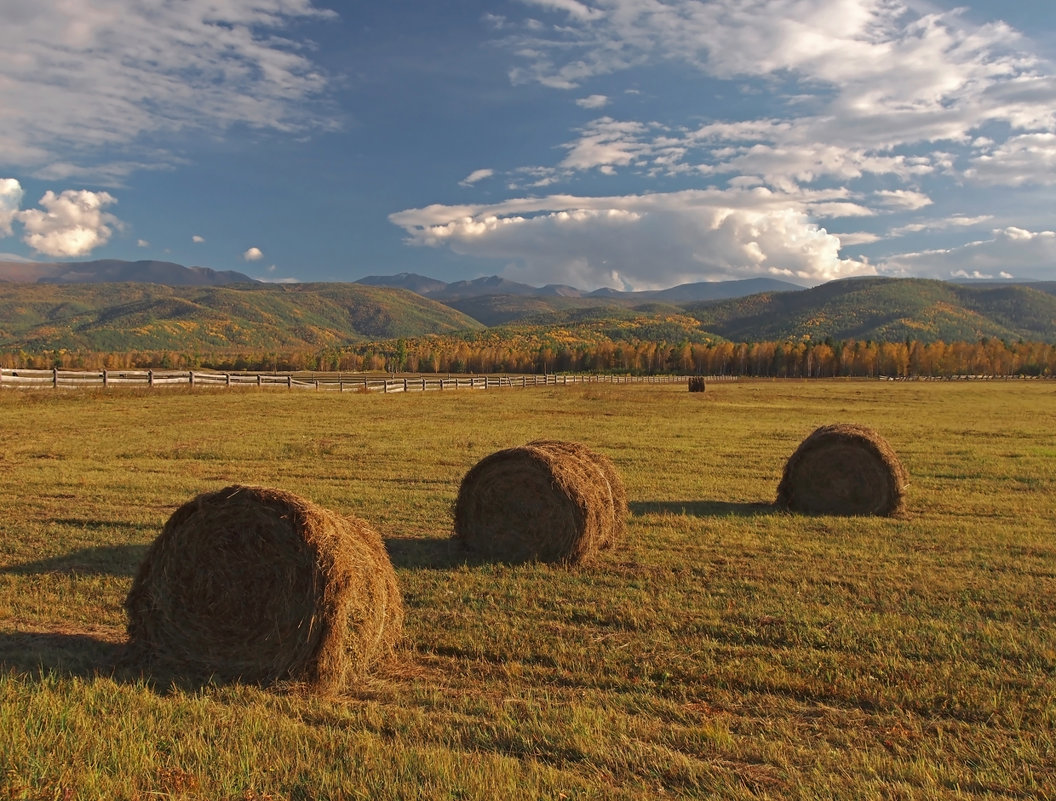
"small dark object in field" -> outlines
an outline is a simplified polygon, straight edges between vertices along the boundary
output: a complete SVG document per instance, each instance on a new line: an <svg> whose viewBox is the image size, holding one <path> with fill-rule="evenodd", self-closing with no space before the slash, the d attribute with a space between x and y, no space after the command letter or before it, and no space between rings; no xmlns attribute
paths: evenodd
<svg viewBox="0 0 1056 801"><path fill-rule="evenodd" d="M627 507L626 491L616 469L607 458L576 442L542 440L490 454L475 465L463 478L454 509L454 537L468 549L486 557L510 563L533 561L570 564L586 562L600 549L609 547L623 536Z"/></svg>
<svg viewBox="0 0 1056 801"><path fill-rule="evenodd" d="M688 386L689 392L705 392L706 388L706 383L703 376L693 376L688 379Z"/></svg>
<svg viewBox="0 0 1056 801"><path fill-rule="evenodd" d="M362 520L341 516L282 490L237 485L199 495L176 510L146 554L124 605L128 614L129 654L133 664L161 667L178 673L263 684L292 681L319 693L336 690L391 652L401 633L403 618L402 602L392 566L379 535Z"/></svg>
<svg viewBox="0 0 1056 801"><path fill-rule="evenodd" d="M865 426L853 424L837 424L820 427L803 441L787 462L778 489L776 504L788 510L819 514L892 516L904 513L904 494L908 481L908 475L898 458L887 442L875 431Z"/></svg>

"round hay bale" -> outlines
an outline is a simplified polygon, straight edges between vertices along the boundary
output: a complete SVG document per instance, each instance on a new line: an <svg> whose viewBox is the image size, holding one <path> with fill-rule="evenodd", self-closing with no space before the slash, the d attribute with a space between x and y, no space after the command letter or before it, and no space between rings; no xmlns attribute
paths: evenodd
<svg viewBox="0 0 1056 801"><path fill-rule="evenodd" d="M820 514L896 516L904 511L904 494L908 481L908 475L890 445L875 431L865 426L854 424L834 424L820 427L808 436L787 461L778 489L777 505L788 510Z"/></svg>
<svg viewBox="0 0 1056 801"><path fill-rule="evenodd" d="M551 450L582 460L599 472L602 480L608 487L612 521L610 526L604 528L598 547L604 549L612 546L623 539L626 528L626 520L629 513L628 499L623 481L613 462L606 456L581 443L556 440L536 440L527 445Z"/></svg>
<svg viewBox="0 0 1056 801"><path fill-rule="evenodd" d="M588 560L604 545L614 542L616 515L612 485L596 462L583 457L576 444L543 441L499 451L482 459L463 477L454 509L454 537L468 549L484 557L510 563L537 561L551 563L578 564Z"/></svg>
<svg viewBox="0 0 1056 801"><path fill-rule="evenodd" d="M187 675L265 684L292 681L319 692L334 691L391 652L402 630L403 608L395 574L379 535L360 519L340 516L283 490L236 485L197 496L174 512L142 561L125 604L128 617L129 653L133 663L162 667Z"/></svg>

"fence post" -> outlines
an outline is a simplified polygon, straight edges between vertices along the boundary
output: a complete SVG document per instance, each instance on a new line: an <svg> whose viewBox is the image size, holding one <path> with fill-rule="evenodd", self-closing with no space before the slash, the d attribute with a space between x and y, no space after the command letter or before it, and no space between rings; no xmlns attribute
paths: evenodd
<svg viewBox="0 0 1056 801"><path fill-rule="evenodd" d="M102 372L102 379L103 387L106 388L108 387L108 372L105 368Z"/></svg>
<svg viewBox="0 0 1056 801"><path fill-rule="evenodd" d="M53 370L53 387L56 388L58 387L58 369L56 366Z"/></svg>
<svg viewBox="0 0 1056 801"><path fill-rule="evenodd" d="M153 388L154 384L154 377L152 369L148 369L147 377L148 383L148 387Z"/></svg>
<svg viewBox="0 0 1056 801"><path fill-rule="evenodd" d="M406 393L408 390L408 379L404 377L403 382L403 391Z"/></svg>
<svg viewBox="0 0 1056 801"><path fill-rule="evenodd" d="M225 386L230 387L231 383L231 377L229 373L224 373L225 379Z"/></svg>
<svg viewBox="0 0 1056 801"><path fill-rule="evenodd" d="M193 387L195 383L194 375L194 371L192 370L190 371L189 372L189 386L193 388Z"/></svg>
<svg viewBox="0 0 1056 801"><path fill-rule="evenodd" d="M292 389L293 383L292 374L288 374L287 377L287 387L288 389Z"/></svg>

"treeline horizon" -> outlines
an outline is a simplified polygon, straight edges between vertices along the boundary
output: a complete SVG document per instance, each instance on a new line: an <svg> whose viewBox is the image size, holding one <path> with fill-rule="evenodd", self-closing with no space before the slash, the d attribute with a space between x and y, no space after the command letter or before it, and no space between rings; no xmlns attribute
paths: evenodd
<svg viewBox="0 0 1056 801"><path fill-rule="evenodd" d="M279 372L298 371L463 374L510 373L538 374L579 372L647 375L672 374L788 378L865 377L941 377L962 375L1056 377L1056 344L983 338L974 342L874 342L869 340L730 343L724 342L609 341L565 344L545 343L528 347L510 342L453 340L433 336L318 349L281 352L179 352L170 350L113 352L80 351L0 352L0 366L10 369L207 369L221 371Z"/></svg>

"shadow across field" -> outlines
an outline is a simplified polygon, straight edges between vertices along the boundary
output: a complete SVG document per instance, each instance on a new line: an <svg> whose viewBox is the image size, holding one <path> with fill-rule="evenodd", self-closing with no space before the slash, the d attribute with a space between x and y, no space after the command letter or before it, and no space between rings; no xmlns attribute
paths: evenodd
<svg viewBox="0 0 1056 801"><path fill-rule="evenodd" d="M0 569L0 574L31 575L58 573L73 575L108 575L120 577L133 577L145 555L148 545L110 545L80 549L62 555L20 564L10 565Z"/></svg>
<svg viewBox="0 0 1056 801"><path fill-rule="evenodd" d="M55 631L51 632L9 632L0 634L0 670L26 674L54 673L60 676L88 678L102 675L111 676L118 670L125 651L124 641L116 634L91 632Z"/></svg>
<svg viewBox="0 0 1056 801"><path fill-rule="evenodd" d="M690 501L656 501L630 502L629 507L632 515L661 514L688 515L699 517L750 517L773 514L777 511L775 505L768 503L737 503L703 500L692 500Z"/></svg>
<svg viewBox="0 0 1056 801"><path fill-rule="evenodd" d="M445 570L465 566L480 566L494 563L494 559L476 555L465 550L459 542L451 538L421 537L410 537L406 538L386 538L385 546L394 567L399 568L420 570L429 569Z"/></svg>

